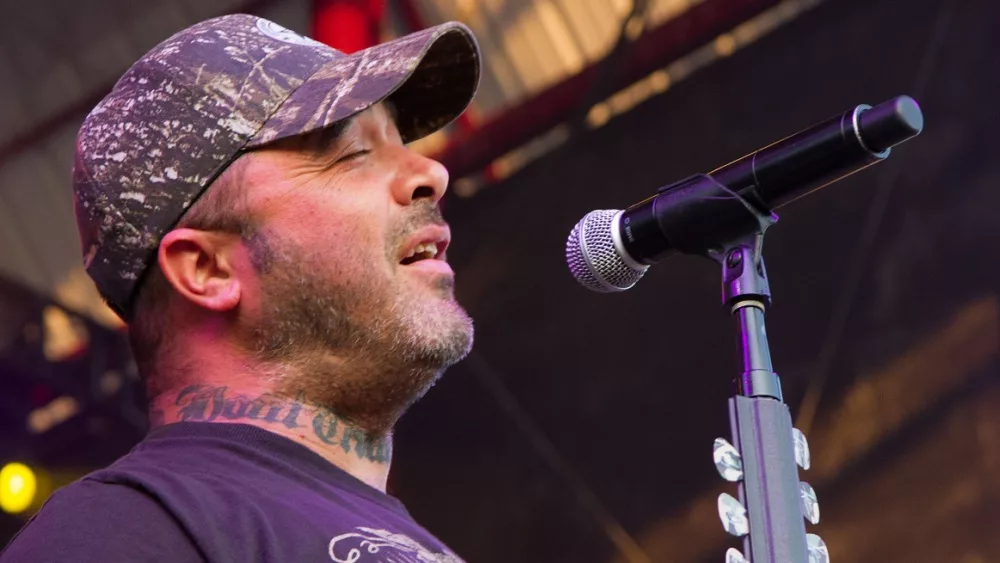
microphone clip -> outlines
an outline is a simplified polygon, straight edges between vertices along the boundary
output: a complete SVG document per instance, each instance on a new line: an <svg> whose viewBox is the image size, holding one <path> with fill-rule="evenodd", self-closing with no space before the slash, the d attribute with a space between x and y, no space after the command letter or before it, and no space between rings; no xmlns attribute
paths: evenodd
<svg viewBox="0 0 1000 563"><path fill-rule="evenodd" d="M728 307L747 300L759 302L762 309L770 305L771 296L762 255L763 237L766 229L778 221L778 216L771 210L746 198L739 190L724 185L709 174L697 174L659 189L654 204L654 214L667 238L682 253L710 258L722 266L723 288L723 304Z"/></svg>
<svg viewBox="0 0 1000 563"><path fill-rule="evenodd" d="M757 233L743 240L735 242L721 252L711 252L710 257L722 266L722 303L735 312L742 302L751 301L761 309L765 309L771 305L771 293L762 254L763 233Z"/></svg>

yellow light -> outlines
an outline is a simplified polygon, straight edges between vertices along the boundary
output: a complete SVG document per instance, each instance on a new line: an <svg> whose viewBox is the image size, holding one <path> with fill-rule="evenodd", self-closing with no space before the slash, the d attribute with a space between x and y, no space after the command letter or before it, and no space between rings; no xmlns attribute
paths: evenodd
<svg viewBox="0 0 1000 563"><path fill-rule="evenodd" d="M0 509L11 514L16 514L27 510L31 505L35 497L37 489L37 480L33 471L26 465L14 462L6 464L0 471Z"/></svg>

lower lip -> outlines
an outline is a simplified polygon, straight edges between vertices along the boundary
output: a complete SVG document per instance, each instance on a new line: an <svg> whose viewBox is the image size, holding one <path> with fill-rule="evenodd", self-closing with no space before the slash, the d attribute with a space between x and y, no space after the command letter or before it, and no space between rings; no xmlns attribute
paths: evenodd
<svg viewBox="0 0 1000 563"><path fill-rule="evenodd" d="M408 270L414 270L427 273L438 274L454 275L454 272L448 263L442 260L432 259L424 259L405 266Z"/></svg>

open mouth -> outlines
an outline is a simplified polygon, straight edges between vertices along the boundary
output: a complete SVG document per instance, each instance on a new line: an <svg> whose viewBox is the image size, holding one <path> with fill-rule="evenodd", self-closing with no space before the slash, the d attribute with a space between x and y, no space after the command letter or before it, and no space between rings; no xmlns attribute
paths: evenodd
<svg viewBox="0 0 1000 563"><path fill-rule="evenodd" d="M445 254L450 242L450 234L447 226L435 226L422 229L410 237L400 254L400 264L406 266L429 260L446 260Z"/></svg>
<svg viewBox="0 0 1000 563"><path fill-rule="evenodd" d="M439 259L440 254L439 243L428 242L416 245L399 263L403 265L409 265L424 260L435 259Z"/></svg>

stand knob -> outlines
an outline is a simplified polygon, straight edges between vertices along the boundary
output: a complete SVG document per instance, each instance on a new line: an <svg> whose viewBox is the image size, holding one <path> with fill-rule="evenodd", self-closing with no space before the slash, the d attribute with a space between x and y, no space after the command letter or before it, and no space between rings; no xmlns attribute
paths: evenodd
<svg viewBox="0 0 1000 563"><path fill-rule="evenodd" d="M809 446L805 436L798 428L792 428L794 451L796 462L802 469L809 470L811 462Z"/></svg>
<svg viewBox="0 0 1000 563"><path fill-rule="evenodd" d="M817 496L812 486L805 482L799 482L801 506L805 519L814 525L818 524L820 519L820 513Z"/></svg>
<svg viewBox="0 0 1000 563"><path fill-rule="evenodd" d="M743 468L742 459L739 453L733 445L723 438L717 438L713 445L713 459L717 470L724 479L731 482L737 482L741 480L743 476Z"/></svg>
<svg viewBox="0 0 1000 563"><path fill-rule="evenodd" d="M726 556L725 563L749 563L748 560L744 557L743 553L738 550L734 548L729 548L724 556Z"/></svg>
<svg viewBox="0 0 1000 563"><path fill-rule="evenodd" d="M718 498L718 509L720 519L726 532L732 535L739 537L746 536L749 532L749 522L746 508L742 504L739 500L727 493L722 493Z"/></svg>
<svg viewBox="0 0 1000 563"><path fill-rule="evenodd" d="M811 533L806 535L808 550L809 563L829 563L830 559L827 547L824 541L817 535Z"/></svg>

